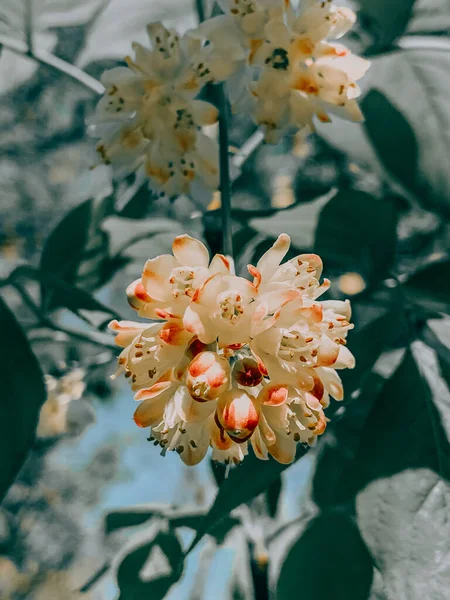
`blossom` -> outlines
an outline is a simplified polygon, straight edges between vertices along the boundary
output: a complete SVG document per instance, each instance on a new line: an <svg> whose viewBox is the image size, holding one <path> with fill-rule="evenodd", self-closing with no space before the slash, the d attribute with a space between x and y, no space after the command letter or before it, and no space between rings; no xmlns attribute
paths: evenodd
<svg viewBox="0 0 450 600"><path fill-rule="evenodd" d="M188 342L191 336L185 331L180 319L173 319L167 322L149 325L126 321L112 321L109 326L112 330L117 332L116 343L123 348L118 360L120 370L123 370L126 378L130 378L132 389L137 390L146 386L151 382L157 382L168 371L178 365L183 357Z"/></svg>
<svg viewBox="0 0 450 600"><path fill-rule="evenodd" d="M208 351L200 353L192 360L187 369L186 381L189 392L195 400L204 402L215 399L222 395L228 389L230 376L230 367L227 359L213 352Z"/></svg>
<svg viewBox="0 0 450 600"><path fill-rule="evenodd" d="M251 447L256 456L265 460L270 456L285 465L294 460L298 443L313 445L326 428L327 420L325 413L331 398L341 401L345 393L337 370L354 367L354 357L346 346L347 333L351 330L351 307L349 301L321 300L321 295L331 286L328 280L321 281L322 261L316 254L304 254L283 262L290 245L290 237L283 233L255 265L248 265L253 281L233 275L230 260L218 254L211 261L207 248L199 241L186 235L177 237L173 244L173 255L163 255L147 261L141 278L131 284L127 291L130 304L143 319L159 319L153 322L113 321L110 325L122 350L118 360L120 370L129 381L139 404L133 416L137 426L151 429L149 439L161 448L162 454L175 450L186 464L193 465L202 460L211 446L213 460L238 463L244 459Z"/></svg>
<svg viewBox="0 0 450 600"><path fill-rule="evenodd" d="M186 329L197 336L199 340L206 344L212 343L217 339L220 347L239 347L250 341L250 337L254 308L252 304L256 299L257 291L253 285L244 278L233 275L223 275L219 273L206 280L202 287L198 289L192 297L192 301L186 310L184 317L184 325Z"/></svg>
<svg viewBox="0 0 450 600"><path fill-rule="evenodd" d="M337 42L354 24L356 16L349 8L336 6L331 0L302 2L300 9L294 9L290 2L231 0L222 4L226 14L206 22L200 29L217 51L225 55L231 48L240 47L241 57L231 50L235 64L234 75L228 78L227 89L234 112L250 112L256 123L264 128L267 142L276 143L282 135L306 128L313 130L315 117L324 122L329 122L331 113L351 121L362 121L363 117L356 100L360 92L356 82L365 74L370 62L353 54L343 45Z"/></svg>
<svg viewBox="0 0 450 600"><path fill-rule="evenodd" d="M37 430L37 438L48 438L57 436L66 433L68 428L68 412L71 402L81 398L86 388L85 379L85 371L80 368L76 368L59 378L47 374L45 378L47 391L47 399L41 408Z"/></svg>
<svg viewBox="0 0 450 600"><path fill-rule="evenodd" d="M127 67L118 67L104 73L101 80L106 90L91 121L91 134L102 139L97 145L97 150L103 162L113 165L121 175L141 167L149 177L154 188L170 196L188 192L195 183L214 190L218 184L218 152L216 143L201 132L203 126L214 124L219 116L213 104L195 98L206 83L220 80L228 75L227 62L217 59L212 48L205 48L197 42L186 36L180 38L176 31L166 28L160 23L152 23L147 28L152 47L149 49L137 43L133 43L134 57L126 57Z"/></svg>
<svg viewBox="0 0 450 600"><path fill-rule="evenodd" d="M202 242L185 234L176 237L172 246L173 255L164 254L147 261L141 277L128 286L127 293L129 304L137 311L139 316L154 319L166 318L171 315L175 315L181 318L197 290L212 276L216 274L226 274L230 272L230 261L223 255L217 254L210 263L209 258L209 252Z"/></svg>

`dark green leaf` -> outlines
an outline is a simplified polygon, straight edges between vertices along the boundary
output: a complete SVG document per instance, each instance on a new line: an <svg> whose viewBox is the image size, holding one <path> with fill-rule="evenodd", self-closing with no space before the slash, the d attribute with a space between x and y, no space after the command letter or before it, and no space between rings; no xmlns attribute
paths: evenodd
<svg viewBox="0 0 450 600"><path fill-rule="evenodd" d="M278 512L278 509L283 487L282 480L281 476L271 483L266 492L267 506L269 515L273 518L275 518Z"/></svg>
<svg viewBox="0 0 450 600"><path fill-rule="evenodd" d="M347 400L344 405L345 412L341 418L332 421L321 441L312 486L312 497L315 503L321 510L332 509L338 506L347 504L347 508L352 509L354 498L354 483L352 475L354 467L354 461L359 449L363 429L386 382L398 366L398 362L401 358L402 350L386 353L377 363L377 370L381 372L381 363L384 363L383 369L384 373L370 371L365 378L358 397L350 402Z"/></svg>
<svg viewBox="0 0 450 600"><path fill-rule="evenodd" d="M378 57L373 61L366 82L367 90L374 88L381 93L390 105L384 103L382 113L369 115L371 131L378 128L388 139L392 139L390 129L401 131L406 144L412 139L407 130L408 123L412 129L418 150L417 172L410 172L409 194L413 185L416 200L422 203L424 208L450 213L450 170L445 159L450 153L450 104L448 96L447 81L450 68L450 53L444 48L439 48L439 38L431 38L425 46L401 51ZM347 123L336 119L333 123L317 127L326 140L352 156L353 160L368 167L383 177L386 170L376 154L363 125ZM411 159L414 155L408 147L392 140L401 157L407 157L404 164L412 164ZM403 116L403 124L399 124L397 113L391 109L395 107ZM401 171L406 178L406 167Z"/></svg>
<svg viewBox="0 0 450 600"><path fill-rule="evenodd" d="M197 534L189 549L189 553L195 547L205 534L211 532L223 518L227 516L233 509L251 500L266 490L269 485L278 478L283 471L291 465L281 464L271 458L267 461L261 461L250 453L245 459L242 464L232 470L229 475L220 486L215 499L208 513L204 518L198 529ZM299 446L297 452L296 461L306 454L305 447Z"/></svg>
<svg viewBox="0 0 450 600"><path fill-rule="evenodd" d="M42 373L38 362L30 347L26 336L10 310L0 297L0 328L3 338L3 342L0 347L0 363L2 371L2 389L0 407L0 441L2 459L0 473L0 501L4 496L7 490L13 481L24 461L27 454L33 443L41 407L46 399L46 391Z"/></svg>
<svg viewBox="0 0 450 600"><path fill-rule="evenodd" d="M405 317L402 306L396 298L395 294L386 298L384 294L376 294L371 297L369 302L355 302L353 306L355 329L350 332L348 339L348 345L355 357L356 364L354 369L341 371L340 375L344 384L346 403L350 400L351 394L363 384L383 351L387 350L403 336L405 325ZM375 314L367 321L363 320L372 309L376 309ZM376 306L372 306L376 302Z"/></svg>
<svg viewBox="0 0 450 600"><path fill-rule="evenodd" d="M203 509L197 509L188 507L172 507L167 505L151 504L116 510L109 513L105 519L105 533L109 534L120 529L138 526L149 522L156 517L166 519L170 524L172 528L185 527L192 529L195 531L199 530L203 524L206 511ZM230 530L240 522L229 516L216 525L210 533L221 543Z"/></svg>
<svg viewBox="0 0 450 600"><path fill-rule="evenodd" d="M434 263L422 269L406 281L403 287L405 293L409 300L422 306L429 310L442 312L446 313L450 313L450 260Z"/></svg>
<svg viewBox="0 0 450 600"><path fill-rule="evenodd" d="M50 234L44 246L41 258L40 267L41 271L72 285L90 290L94 289L103 283L105 266L110 261L108 235L99 227L104 218L113 213L114 207L114 197L107 197L100 200L89 199L78 206L68 213ZM52 308L65 305L64 300L59 293L50 293L44 284L43 289L43 301L45 306Z"/></svg>
<svg viewBox="0 0 450 600"><path fill-rule="evenodd" d="M322 514L310 521L306 528L294 544L287 556L282 567L277 586L277 600L292 600L297 598L303 600L368 600L373 576L372 560L356 527L345 515L335 514Z"/></svg>
<svg viewBox="0 0 450 600"><path fill-rule="evenodd" d="M428 321L421 333L421 338L424 343L433 349L437 354L442 375L450 388L450 321L449 317L444 319L433 319Z"/></svg>
<svg viewBox="0 0 450 600"><path fill-rule="evenodd" d="M148 189L148 185L145 183L138 188L136 192L120 211L118 214L119 217L136 220L148 217L152 196L152 192Z"/></svg>
<svg viewBox="0 0 450 600"><path fill-rule="evenodd" d="M391 174L395 177L408 189L417 187L417 181L419 150L413 129L401 112L393 105L385 95L376 89L371 89L360 104L365 117L364 127L380 160ZM380 122L384 124L380 128Z"/></svg>
<svg viewBox="0 0 450 600"><path fill-rule="evenodd" d="M374 42L371 48L371 52L378 52L390 47L394 40L403 34L408 24L412 11L415 0L397 0L393 2L389 0L357 0L360 9L358 13L358 17L363 27L372 35Z"/></svg>
<svg viewBox="0 0 450 600"><path fill-rule="evenodd" d="M331 199L321 211L315 235L315 251L322 257L326 270L335 275L354 272L359 273L368 285L373 284L386 276L394 257L396 242L397 210L395 203L387 199L378 199L363 192L352 190L342 190Z"/></svg>
<svg viewBox="0 0 450 600"><path fill-rule="evenodd" d="M441 376L434 351L419 342L415 342L394 377L387 383L364 428L353 474L358 494L356 500L357 518L364 539L382 575L386 597L419 600L425 596L444 600L448 591L450 556L448 542L450 523L448 519L448 507L450 503L450 418L450 393Z"/></svg>
<svg viewBox="0 0 450 600"><path fill-rule="evenodd" d="M179 540L174 531L160 529L155 533L153 528L147 532L137 536L126 550L126 554L118 566L116 576L120 594L119 600L159 600L163 598L173 584L177 582L181 574L180 566L182 563L183 551Z"/></svg>
<svg viewBox="0 0 450 600"><path fill-rule="evenodd" d="M145 523L156 516L160 517L165 514L167 506L162 504L158 505L146 505L114 510L106 515L105 520L105 533L109 534L120 529L137 526Z"/></svg>

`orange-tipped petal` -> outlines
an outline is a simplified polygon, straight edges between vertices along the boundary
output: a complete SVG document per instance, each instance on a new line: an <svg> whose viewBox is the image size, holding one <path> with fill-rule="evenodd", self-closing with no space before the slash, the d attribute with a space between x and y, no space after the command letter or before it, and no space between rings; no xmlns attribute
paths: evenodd
<svg viewBox="0 0 450 600"><path fill-rule="evenodd" d="M121 321L114 320L109 323L108 327L112 330L117 333L115 339L115 343L119 346L125 348L132 343L134 339L144 331L148 326L147 324L143 324L125 320Z"/></svg>
<svg viewBox="0 0 450 600"><path fill-rule="evenodd" d="M251 436L259 421L259 411L252 397L246 391L234 388L221 396L218 401L216 414L219 423L228 434L231 439L239 443L246 441Z"/></svg>
<svg viewBox="0 0 450 600"><path fill-rule="evenodd" d="M272 385L270 384L264 387L259 396L258 399L261 403L267 406L279 406L283 405L287 401L289 393L287 385L280 384Z"/></svg>
<svg viewBox="0 0 450 600"><path fill-rule="evenodd" d="M194 400L205 402L218 398L222 393L226 391L229 385L230 369L228 361L223 357L213 352L202 352L195 357L188 366L186 382L189 392Z"/></svg>
<svg viewBox="0 0 450 600"><path fill-rule="evenodd" d="M207 267L209 262L209 253L205 245L198 240L184 233L183 235L177 236L174 241L172 247L173 254L179 263L184 266L199 267Z"/></svg>

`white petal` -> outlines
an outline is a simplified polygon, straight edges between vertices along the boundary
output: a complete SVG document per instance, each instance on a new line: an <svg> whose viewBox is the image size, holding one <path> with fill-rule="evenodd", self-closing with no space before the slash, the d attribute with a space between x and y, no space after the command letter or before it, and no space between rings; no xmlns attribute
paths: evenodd
<svg viewBox="0 0 450 600"><path fill-rule="evenodd" d="M337 400L342 400L344 392L342 383L341 379L337 373L335 369L327 367L321 367L316 369L316 370L324 385L325 389L331 396Z"/></svg>
<svg viewBox="0 0 450 600"><path fill-rule="evenodd" d="M184 233L183 235L177 236L174 241L172 247L173 254L180 264L184 266L199 267L208 267L209 261L209 253L205 245L198 240Z"/></svg>
<svg viewBox="0 0 450 600"><path fill-rule="evenodd" d="M290 246L290 237L286 234L281 234L271 248L261 257L256 266L261 274L263 282L270 279L288 251Z"/></svg>
<svg viewBox="0 0 450 600"><path fill-rule="evenodd" d="M142 281L145 289L150 296L156 300L163 301L169 299L170 289L170 284L169 282L171 270L179 266L178 260L170 255L160 255L154 259L150 259L146 262L143 273Z"/></svg>
<svg viewBox="0 0 450 600"><path fill-rule="evenodd" d="M343 106L327 105L327 109L330 113L348 121L355 122L360 122L364 121L364 116L356 100L347 100Z"/></svg>
<svg viewBox="0 0 450 600"><path fill-rule="evenodd" d="M219 112L217 108L208 102L203 101L199 100L193 100L191 105L193 117L196 125L200 126L211 125L217 122Z"/></svg>
<svg viewBox="0 0 450 600"><path fill-rule="evenodd" d="M348 348L342 345L341 344L339 351L338 357L334 365L333 364L333 368L338 369L350 368L351 369L355 367L355 358Z"/></svg>
<svg viewBox="0 0 450 600"><path fill-rule="evenodd" d="M229 259L225 256L221 254L216 254L213 258L210 264L209 269L210 273L213 274L219 273L224 275L231 274L231 264Z"/></svg>

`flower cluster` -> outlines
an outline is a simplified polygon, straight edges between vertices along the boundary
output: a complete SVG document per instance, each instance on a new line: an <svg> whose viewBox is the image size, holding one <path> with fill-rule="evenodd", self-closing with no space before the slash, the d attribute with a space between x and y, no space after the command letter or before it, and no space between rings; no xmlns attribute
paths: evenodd
<svg viewBox="0 0 450 600"><path fill-rule="evenodd" d="M139 404L133 418L139 427L151 427L151 439L165 451L176 450L186 464L193 465L202 460L211 445L214 460L239 463L247 453L249 442L258 458L267 459L269 454L282 464L294 460L297 443L313 444L326 427L325 409L331 397L342 401L343 389L337 370L354 367L354 357L345 345L350 323L351 309L348 301L321 301L317 299L329 288L329 280L320 283L322 262L316 254L304 254L282 263L290 245L290 237L283 233L255 266L248 266L252 281L233 275L231 262L223 255L216 255L210 262L208 250L201 242L186 235L178 236L173 242L173 255L162 255L147 261L141 277L127 288L129 303L141 317L152 319L151 323L113 321L109 327L117 333L116 342L123 349L118 360L120 370L129 380Z"/></svg>
<svg viewBox="0 0 450 600"><path fill-rule="evenodd" d="M106 90L91 121L92 134L101 138L96 148L105 163L114 165L123 173L143 168L155 189L169 196L215 188L218 184L218 144L203 133L202 127L217 122L219 112L211 103L196 99L206 83L225 82L232 109L236 112L249 114L265 131L267 142L276 143L282 135L306 128L312 131L314 117L328 123L331 113L352 121L361 121L362 116L356 100L359 90L356 81L362 77L370 64L336 41L350 29L356 18L350 9L335 6L332 0L306 0L295 10L289 0L218 0L224 14L206 21L180 38L175 31L166 29L159 22L148 25L151 49L133 43L135 58L126 57L127 66L109 70L101 78Z"/></svg>
<svg viewBox="0 0 450 600"><path fill-rule="evenodd" d="M134 58L126 57L127 67L118 67L104 73L101 80L106 90L91 121L91 133L101 139L97 146L97 150L104 163L114 165L123 175L142 166L156 190L171 196L191 191L191 187L196 185L214 189L218 184L218 144L202 132L200 127L216 123L219 111L211 104L195 98L206 83L216 82L226 77L229 71L226 64L222 64L212 49L203 48L202 42L188 37L180 38L175 30L169 30L159 23L153 23L146 28L153 48L149 49L137 43L133 43Z"/></svg>

